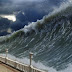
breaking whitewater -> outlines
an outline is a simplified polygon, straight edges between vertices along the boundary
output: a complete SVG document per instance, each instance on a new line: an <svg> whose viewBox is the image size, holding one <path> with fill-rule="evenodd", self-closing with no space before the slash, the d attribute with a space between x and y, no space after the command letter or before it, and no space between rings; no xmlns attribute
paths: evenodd
<svg viewBox="0 0 72 72"><path fill-rule="evenodd" d="M7 47L9 50L8 58L9 56L10 58L26 64L29 64L29 52L33 52L34 54L33 58L33 62L32 65L41 69L44 69L49 71L50 72L71 72L72 70L72 5L71 5L72 3L67 3L69 2L62 4L58 9L56 8L53 12L48 15L43 17L43 19L39 20L36 21L38 22L33 22L28 25L29 26L24 26L24 28L20 30L15 32L10 35L0 37L0 53L3 55L5 55L4 49L5 50Z"/></svg>

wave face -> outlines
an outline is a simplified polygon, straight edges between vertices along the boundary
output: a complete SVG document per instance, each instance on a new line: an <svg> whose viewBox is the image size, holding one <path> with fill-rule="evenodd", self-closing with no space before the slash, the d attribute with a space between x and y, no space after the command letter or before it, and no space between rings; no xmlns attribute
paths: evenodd
<svg viewBox="0 0 72 72"><path fill-rule="evenodd" d="M15 32L11 35L10 36L2 37L0 39L0 48L2 53L4 53L4 51L7 47L9 50L9 54L10 54L16 57L21 58L27 57L28 59L29 52L33 52L34 54L33 60L36 62L40 61L42 63L46 66L55 68L58 71L62 70L66 68L67 68L69 63L72 63L72 6L68 6L66 9L62 10L59 12L53 14L49 16L46 16L41 20L36 21L38 22L34 22L30 24L29 25L24 27L25 28L20 30L16 32Z"/></svg>

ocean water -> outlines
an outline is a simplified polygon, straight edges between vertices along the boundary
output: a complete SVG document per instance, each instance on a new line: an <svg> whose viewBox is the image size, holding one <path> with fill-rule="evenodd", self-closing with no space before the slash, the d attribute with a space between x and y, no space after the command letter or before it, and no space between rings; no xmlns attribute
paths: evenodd
<svg viewBox="0 0 72 72"><path fill-rule="evenodd" d="M5 57L5 49L8 49L9 50L8 54L8 58L9 57L20 62L27 64L29 64L29 52L33 52L34 53L33 58L32 65L41 69L49 70L49 72L71 72L72 70L72 1L70 0L68 2L62 3L60 7L58 8L54 8L54 11L49 14L45 16L40 20L38 20L35 22L33 22L28 25L24 26L24 28L12 33L12 34L5 36L1 36L0 39L0 51L1 55L4 55Z"/></svg>

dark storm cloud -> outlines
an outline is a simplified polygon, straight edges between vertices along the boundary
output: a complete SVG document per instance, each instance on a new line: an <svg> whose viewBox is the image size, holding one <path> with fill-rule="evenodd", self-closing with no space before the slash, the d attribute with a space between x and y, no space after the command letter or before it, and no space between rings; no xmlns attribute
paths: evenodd
<svg viewBox="0 0 72 72"><path fill-rule="evenodd" d="M0 0L0 14L11 14L16 11L24 10L31 9L35 9L36 11L43 12L47 12L52 9L52 5L57 5L63 0Z"/></svg>
<svg viewBox="0 0 72 72"><path fill-rule="evenodd" d="M48 13L52 11L53 7L58 5L63 1L61 0L0 0L0 15L6 15L15 14L16 16L16 20L17 21L13 22L9 20L4 18L0 18L0 35L4 35L9 34L9 33L20 29L24 27L24 25L28 24L28 22L34 22L38 20L36 19L42 19L43 16L48 14Z"/></svg>
<svg viewBox="0 0 72 72"><path fill-rule="evenodd" d="M42 12L46 11L50 8L50 4L48 4L48 0L47 1L43 0L0 0L0 14L4 14L2 13L7 14L11 14L16 11L23 10L32 9L36 9L37 11L41 11Z"/></svg>
<svg viewBox="0 0 72 72"><path fill-rule="evenodd" d="M0 36L9 34L9 32L7 32L10 27L10 21L8 19L4 18L1 18L0 16Z"/></svg>

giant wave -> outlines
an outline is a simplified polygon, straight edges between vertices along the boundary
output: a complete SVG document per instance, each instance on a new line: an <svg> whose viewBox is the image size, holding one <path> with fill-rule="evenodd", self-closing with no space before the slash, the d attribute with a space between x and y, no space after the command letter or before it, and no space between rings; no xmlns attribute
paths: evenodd
<svg viewBox="0 0 72 72"><path fill-rule="evenodd" d="M3 55L5 53L4 51L7 47L9 50L9 54L12 56L14 56L19 59L20 58L24 59L24 58L28 59L29 52L33 52L34 54L33 60L35 63L40 62L45 65L46 69L47 67L51 67L55 69L56 69L56 71L66 72L63 70L65 69L69 66L68 65L72 63L72 6L70 5L66 5L68 6L64 8L64 11L63 9L57 12L54 11L54 12L48 15L43 17L43 19L39 20L36 21L38 22L33 22L31 23L27 26L26 26L22 29L11 34L11 35L0 37L0 50L2 51L0 51ZM72 66L71 64L70 67ZM68 71L67 69L66 71Z"/></svg>

